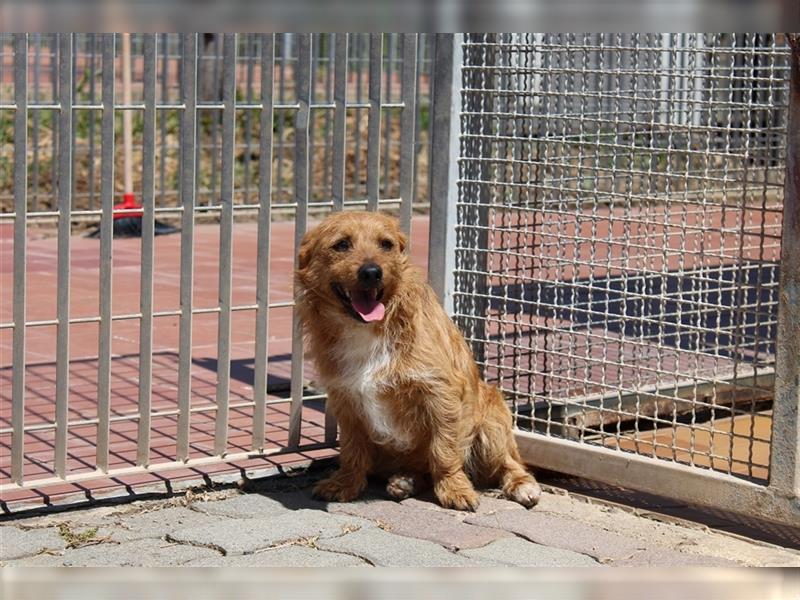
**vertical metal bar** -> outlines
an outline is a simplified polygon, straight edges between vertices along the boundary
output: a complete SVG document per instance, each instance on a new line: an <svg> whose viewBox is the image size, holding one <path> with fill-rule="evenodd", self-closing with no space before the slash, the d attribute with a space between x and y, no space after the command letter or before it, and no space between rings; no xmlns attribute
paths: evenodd
<svg viewBox="0 0 800 600"><path fill-rule="evenodd" d="M285 110L280 110L277 124L278 132L278 158L276 168L278 195L278 201L283 201L283 166L282 166L285 150L284 123L286 112ZM288 50L287 33L279 34L281 41L280 71L279 90L279 103L284 104L286 96L286 62Z"/></svg>
<svg viewBox="0 0 800 600"><path fill-rule="evenodd" d="M334 111L332 194L334 210L342 210L344 203L345 191L346 125L346 109L348 38L348 33L336 33L335 46Z"/></svg>
<svg viewBox="0 0 800 600"><path fill-rule="evenodd" d="M89 204L90 211L95 209L95 167L94 163L95 149L95 120L93 111L88 111L88 118L88 182ZM96 83L95 78L96 68L97 34L88 34L90 47L89 52L90 59L89 66L89 103L94 105L96 101Z"/></svg>
<svg viewBox="0 0 800 600"><path fill-rule="evenodd" d="M124 181L124 193L134 193L132 172L133 158L132 154L133 138L133 125L132 123L133 113L130 109L123 111L123 137L124 167L123 171ZM122 33L122 73L123 103L127 105L131 105L132 99L131 46L131 33Z"/></svg>
<svg viewBox="0 0 800 600"><path fill-rule="evenodd" d="M256 298L257 307L256 320L254 391L254 415L252 449L258 450L265 446L266 395L268 367L269 312L268 308L270 275L269 274L269 259L271 223L272 167L273 144L275 34L262 34L261 39L262 54L261 71L261 89L262 109L261 113L259 171L259 193L260 205L258 221Z"/></svg>
<svg viewBox="0 0 800 600"><path fill-rule="evenodd" d="M387 110L385 117L383 160L383 193L385 197L390 195L389 189L391 157L393 110ZM394 102L393 87L394 72L396 37L391 33L387 33L386 42L387 50L385 80L385 99L388 104Z"/></svg>
<svg viewBox="0 0 800 600"><path fill-rule="evenodd" d="M788 34L791 51L788 118L786 146L786 170L783 215L777 338L775 394L772 421L772 433L769 486L779 495L795 498L800 497L800 337L797 333L800 326L800 34Z"/></svg>
<svg viewBox="0 0 800 600"><path fill-rule="evenodd" d="M58 121L58 108L51 112L52 117L53 141L51 155L51 178L52 206L58 206L59 198L58 194L59 162L58 158L60 145L59 137L55 133ZM51 65L51 73L50 78L52 87L51 96L54 104L59 97L59 34L52 34L50 59Z"/></svg>
<svg viewBox="0 0 800 600"><path fill-rule="evenodd" d="M167 131L167 124L168 112L162 111L160 115L159 129L160 133L159 173L159 198L161 206L166 206L166 166L168 154ZM161 38L162 49L160 47L162 60L161 67L161 104L167 103L169 95L169 86L170 78L168 44L168 33L162 33Z"/></svg>
<svg viewBox="0 0 800 600"><path fill-rule="evenodd" d="M214 198L217 193L218 161L218 147L219 111L215 109L211 111L211 172L209 194L207 201L208 206L214 203ZM213 97L211 101L216 103L220 100L219 95L220 91L219 68L220 44L220 36L216 33L213 37Z"/></svg>
<svg viewBox="0 0 800 600"><path fill-rule="evenodd" d="M354 120L355 137L354 166L354 192L357 197L360 193L361 167L361 127L360 125L361 109L357 109ZM361 58L363 45L362 34L354 33L355 43L354 51L357 77L356 78L356 103L361 104L363 97L362 83L363 75L363 67Z"/></svg>
<svg viewBox="0 0 800 600"><path fill-rule="evenodd" d="M59 103L58 192L58 250L57 297L56 390L55 473L63 478L66 472L67 442L67 427L69 392L69 314L70 292L70 261L72 150L70 141L72 134L72 70L71 59L73 48L73 34L60 34L58 38L59 54Z"/></svg>
<svg viewBox="0 0 800 600"><path fill-rule="evenodd" d="M415 163L413 187L415 195L419 191L420 169L416 167L416 157L422 148L420 135L422 118L421 117L424 106L421 96L421 81L425 73L425 66L426 62L424 58L427 45L428 34L419 34L417 45L416 89L416 93L415 100L418 113L415 119L415 131L414 135L415 143ZM428 78L428 110L430 114L430 89L431 87L430 78ZM429 145L430 139L428 141L427 147Z"/></svg>
<svg viewBox="0 0 800 600"><path fill-rule="evenodd" d="M383 33L370 34L369 65L369 106L367 161L367 195L368 201L367 206L369 211L376 211L378 207L380 175L380 137L381 115L381 82L382 60L382 47Z"/></svg>
<svg viewBox="0 0 800 600"><path fill-rule="evenodd" d="M334 91L334 114L332 184L333 208L335 212L343 209L345 193L346 123L348 34L340 32L335 34L335 68ZM331 444L335 443L337 436L337 422L333 413L326 405L325 416L325 442Z"/></svg>
<svg viewBox="0 0 800 600"><path fill-rule="evenodd" d="M250 204L251 166L251 156L252 126L253 114L251 110L246 110L244 116L244 124L245 128L244 137L244 158L243 163L244 179L243 204ZM246 100L247 104L253 104L253 87L256 45L256 39L254 35L249 35L245 38L246 58Z"/></svg>
<svg viewBox="0 0 800 600"><path fill-rule="evenodd" d="M429 254L429 281L449 315L453 313L456 208L458 196L459 117L461 110L461 69L463 54L463 34L435 34L434 76L436 93L433 100L433 128L431 162L431 180Z"/></svg>
<svg viewBox="0 0 800 600"><path fill-rule="evenodd" d="M309 195L312 200L315 196L315 187L314 166L317 161L316 154L316 118L318 113L312 109L310 114L309 127ZM312 56L310 80L311 81L310 94L310 102L312 106L318 101L316 91L317 81L317 77L319 38L319 34L311 34Z"/></svg>
<svg viewBox="0 0 800 600"><path fill-rule="evenodd" d="M431 200L431 187L432 183L430 175L430 166L432 161L434 121L432 116L433 114L433 102L436 92L435 87L436 81L434 65L435 61L435 56L436 38L435 34L428 34L429 42L428 51L429 55L428 60L428 107L427 148L429 169L427 187L427 192L429 204Z"/></svg>
<svg viewBox="0 0 800 600"><path fill-rule="evenodd" d="M80 49L73 46L73 52L71 59L71 68L73 85L75 84L77 71L77 54ZM76 154L76 127L73 126L70 141L73 161ZM73 176L71 183L71 195L73 199L76 197L76 191L77 191L75 178ZM73 115L73 121L78 121L78 126L80 126L79 118L82 116L78 113ZM73 97L73 101L80 100L74 88L72 92ZM73 45L79 38L80 34L76 33L73 36Z"/></svg>
<svg viewBox="0 0 800 600"><path fill-rule="evenodd" d="M414 196L416 141L415 135L416 131L417 67L417 34L404 34L402 38L403 54L402 77L402 86L401 93L403 106L401 118L400 159L400 219L401 227L406 234L410 236L411 228L412 205Z"/></svg>
<svg viewBox="0 0 800 600"><path fill-rule="evenodd" d="M308 178L309 156L309 129L311 92L310 88L311 44L310 34L300 34L298 38L298 62L296 81L299 108L296 114L295 129L295 200L296 204L295 237L295 267L297 251L307 227L309 183ZM303 398L303 346L302 331L296 306L293 310L291 379L291 401L288 442L289 447L298 446L300 439Z"/></svg>
<svg viewBox="0 0 800 600"><path fill-rule="evenodd" d="M219 301L217 378L216 399L217 407L214 450L217 455L224 455L227 445L230 374L231 304L233 213L234 161L236 82L236 34L225 34L223 40L223 116L221 182L221 207L219 262Z"/></svg>
<svg viewBox="0 0 800 600"><path fill-rule="evenodd" d="M28 109L27 105L28 41L27 34L14 34L14 90L16 107L14 125L14 208L15 212L14 227L13 266L13 319L14 323L13 338L12 379L12 449L11 453L12 479L17 484L23 483L25 386L26 296L26 237L27 215L27 131Z"/></svg>
<svg viewBox="0 0 800 600"><path fill-rule="evenodd" d="M154 214L155 190L156 74L156 34L146 34L143 39L144 77L144 103L142 169L142 205L143 209L140 280L140 302L139 383L138 406L139 414L137 444L137 464L143 466L149 465L152 381L153 280L154 262Z"/></svg>
<svg viewBox="0 0 800 600"><path fill-rule="evenodd" d="M181 167L181 202L183 211L181 217L181 251L180 302L178 396L178 416L176 458L183 461L188 460L191 398L193 279L194 259L194 212L196 199L197 112L198 54L198 33L183 34L182 79L184 109L182 114Z"/></svg>
<svg viewBox="0 0 800 600"><path fill-rule="evenodd" d="M108 469L109 431L111 381L112 281L113 239L114 170L115 128L114 104L115 98L115 34L103 34L101 41L102 55L102 82L101 163L101 200L102 212L100 228L99 314L98 381L98 422L96 452L97 467L105 473Z"/></svg>
<svg viewBox="0 0 800 600"><path fill-rule="evenodd" d="M39 159L39 130L41 119L41 111L37 110L33 114L32 142L33 146L32 185L33 198L31 207L33 211L38 210L39 182L39 174L40 170ZM42 41L41 43L42 33L36 33L34 38L35 40L34 63L34 94L33 99L34 103L39 103L40 99L41 53Z"/></svg>
<svg viewBox="0 0 800 600"><path fill-rule="evenodd" d="M324 184L326 187L330 181L332 186L332 178L331 173L332 165L331 156L333 149L333 132L331 126L332 114L327 109L324 113L324 141L323 145L324 153L323 161L324 169ZM326 103L332 102L332 88L334 61L334 33L329 33L325 35L327 55L325 59L326 63L325 76L325 99Z"/></svg>

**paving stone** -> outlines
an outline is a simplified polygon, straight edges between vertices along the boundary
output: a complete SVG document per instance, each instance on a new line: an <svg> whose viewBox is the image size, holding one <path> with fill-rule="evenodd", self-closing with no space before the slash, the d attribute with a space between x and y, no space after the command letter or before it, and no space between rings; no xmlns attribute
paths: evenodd
<svg viewBox="0 0 800 600"><path fill-rule="evenodd" d="M768 546L709 530L703 526L686 522L670 523L643 517L626 510L597 503L587 503L566 495L543 494L542 501L533 511L550 513L557 517L573 520L606 531L612 531L619 536L638 541L650 548L680 548L682 553L689 555L693 554L732 561L738 565L751 566L800 567L800 553L787 549Z"/></svg>
<svg viewBox="0 0 800 600"><path fill-rule="evenodd" d="M591 556L601 561L618 560L632 556L645 548L645 543L596 528L576 520L540 512L535 509L527 511L503 511L490 515L467 516L465 522L489 528L497 528L512 532L534 542L545 546L564 549Z"/></svg>
<svg viewBox="0 0 800 600"><path fill-rule="evenodd" d="M491 560L506 566L525 567L574 567L599 566L598 562L589 556L571 551L558 548L553 548L533 543L518 537L499 539L481 548L464 550L458 553L471 558L482 560Z"/></svg>
<svg viewBox="0 0 800 600"><path fill-rule="evenodd" d="M218 524L222 525L232 521L220 516L204 514L183 506L130 514L110 515L102 522L98 535L111 535L112 539L118 541L131 541L149 538L156 539L162 539L168 532L178 528L193 527L200 527L211 524Z"/></svg>
<svg viewBox="0 0 800 600"><path fill-rule="evenodd" d="M179 566L195 559L220 555L217 551L211 549L184 545L172 544L162 540L144 539L118 544L106 543L83 547L72 550L67 550L62 558L64 566L82 567L87 566L153 567L160 566Z"/></svg>
<svg viewBox="0 0 800 600"><path fill-rule="evenodd" d="M361 557L376 566L399 567L446 567L477 566L499 566L494 560L472 558L451 552L439 545L429 541L410 538L385 531L379 528L367 528L340 537L318 541L317 546L322 549L345 552Z"/></svg>
<svg viewBox="0 0 800 600"><path fill-rule="evenodd" d="M198 527L194 526L174 529L168 534L168 540L217 548L230 555L251 553L287 541L312 537L326 538L340 536L355 528L367 528L375 526L368 521L350 516L333 515L319 511L303 509L265 518L253 519L218 520Z"/></svg>
<svg viewBox="0 0 800 600"><path fill-rule="evenodd" d="M501 529L493 529L467 524L445 511L438 511L390 501L380 500L341 504L328 508L333 512L351 514L380 523L395 534L431 541L451 549L474 548L485 545L493 541L511 535Z"/></svg>
<svg viewBox="0 0 800 600"><path fill-rule="evenodd" d="M194 560L184 566L233 567L334 567L369 566L367 562L352 555L326 551L303 546L292 545L268 550L253 554L229 556L215 555Z"/></svg>
<svg viewBox="0 0 800 600"><path fill-rule="evenodd" d="M4 561L36 554L45 550L59 550L65 548L65 543L55 528L23 530L12 526L0 527L0 561Z"/></svg>
<svg viewBox="0 0 800 600"><path fill-rule="evenodd" d="M259 494L244 494L218 501L204 502L198 502L191 505L193 510L211 515L235 518L248 518L272 516L288 512L290 510L278 501Z"/></svg>
<svg viewBox="0 0 800 600"><path fill-rule="evenodd" d="M649 548L630 557L611 562L611 566L636 567L662 567L666 568L673 567L740 567L739 563L727 559L679 551L668 548Z"/></svg>
<svg viewBox="0 0 800 600"><path fill-rule="evenodd" d="M252 502L254 508L258 509L262 504L266 510L270 506L282 507L288 510L300 510L304 508L319 510L325 510L330 503L314 498L311 493L311 487L305 489L285 491L276 491L252 493L243 494L239 496L235 496L229 500L240 498L249 497L250 501L242 500L238 502ZM248 515L251 517L258 517L258 514ZM195 503L194 507L203 506ZM247 505L243 504L243 508Z"/></svg>

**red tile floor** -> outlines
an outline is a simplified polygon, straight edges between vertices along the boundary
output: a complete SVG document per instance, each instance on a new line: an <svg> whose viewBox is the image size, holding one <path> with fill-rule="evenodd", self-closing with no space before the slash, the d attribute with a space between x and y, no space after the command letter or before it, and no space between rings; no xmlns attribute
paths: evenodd
<svg viewBox="0 0 800 600"><path fill-rule="evenodd" d="M25 426L44 426L25 435L24 475L27 481L53 477L56 368L55 352L56 326L27 327ZM95 472L98 350L98 323L83 323L70 326L69 422L83 422L69 427L67 471L71 476ZM112 323L112 380L109 470L122 469L136 465L137 415L139 379L139 321L133 318ZM154 319L153 346L152 415L151 429L151 466L176 460L178 342L179 322L177 315ZM216 413L217 313L194 316L192 352L192 405L190 458L213 457L214 425ZM145 473L47 486L41 489L5 491L2 500L8 503L89 491L96 493L121 487L196 478L199 474L262 468L332 455L330 448L309 451L157 473ZM247 310L232 313L230 405L228 439L228 454L247 452L252 444L255 311ZM57 240L52 231L30 228L27 247L27 322L56 318ZM74 235L71 240L70 318L90 317L98 315L99 291L99 240ZM194 308L208 308L218 306L219 227L213 224L196 226L195 240ZM115 239L113 253L113 315L139 312L140 239ZM270 310L268 344L269 401L286 400L290 375L291 307ZM257 229L254 222L234 224L232 295L234 306L255 304ZM180 235L155 237L154 311L170 311L179 309ZM269 303L291 301L294 222L275 222L272 227ZM12 346L12 328L0 329L0 485L10 482ZM0 225L0 323L12 323L13 226ZM289 400L267 406L266 449L278 450L287 444ZM309 446L323 442L324 416L322 403L308 400L304 406L300 445ZM427 217L416 217L412 229L412 259L420 266L427 264ZM314 378L310 364L306 369L306 378Z"/></svg>

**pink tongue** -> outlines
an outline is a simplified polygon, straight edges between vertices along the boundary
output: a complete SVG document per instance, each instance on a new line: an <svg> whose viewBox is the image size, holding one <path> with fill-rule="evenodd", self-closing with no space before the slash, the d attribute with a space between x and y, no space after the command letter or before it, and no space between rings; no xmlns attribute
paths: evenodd
<svg viewBox="0 0 800 600"><path fill-rule="evenodd" d="M356 291L352 293L351 302L353 307L364 320L368 322L379 321L383 319L385 314L385 308L384 304L378 301L372 296L371 292Z"/></svg>

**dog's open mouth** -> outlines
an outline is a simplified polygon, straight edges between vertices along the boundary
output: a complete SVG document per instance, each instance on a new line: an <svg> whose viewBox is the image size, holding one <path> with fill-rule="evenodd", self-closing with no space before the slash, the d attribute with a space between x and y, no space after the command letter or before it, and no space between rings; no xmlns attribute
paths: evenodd
<svg viewBox="0 0 800 600"><path fill-rule="evenodd" d="M344 306L348 313L357 320L365 323L370 322L381 321L385 315L385 306L381 301L383 294L383 288L379 289L358 289L348 290L340 285L334 283L332 287Z"/></svg>

